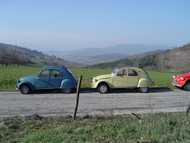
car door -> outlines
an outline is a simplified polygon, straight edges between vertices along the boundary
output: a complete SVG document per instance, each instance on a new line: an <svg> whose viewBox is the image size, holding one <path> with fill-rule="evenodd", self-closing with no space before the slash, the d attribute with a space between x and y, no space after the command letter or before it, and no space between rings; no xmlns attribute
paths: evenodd
<svg viewBox="0 0 190 143"><path fill-rule="evenodd" d="M51 88L56 89L60 88L61 87L61 83L63 79L63 77L64 77L62 72L58 70L54 70L54 69L50 71L50 77L49 82L51 86Z"/></svg>
<svg viewBox="0 0 190 143"><path fill-rule="evenodd" d="M34 84L36 89L38 90L41 89L49 89L51 87L49 83L50 73L51 72L47 69L43 70L42 70L39 75L37 79Z"/></svg>
<svg viewBox="0 0 190 143"><path fill-rule="evenodd" d="M125 81L126 87L137 87L139 79L138 72L134 69L130 69L130 67L127 71L127 72L124 77L125 79Z"/></svg>
<svg viewBox="0 0 190 143"><path fill-rule="evenodd" d="M125 76L126 72L126 69L120 69L116 74L113 78L112 76L112 83L115 89L116 88L125 88L126 86L126 80Z"/></svg>

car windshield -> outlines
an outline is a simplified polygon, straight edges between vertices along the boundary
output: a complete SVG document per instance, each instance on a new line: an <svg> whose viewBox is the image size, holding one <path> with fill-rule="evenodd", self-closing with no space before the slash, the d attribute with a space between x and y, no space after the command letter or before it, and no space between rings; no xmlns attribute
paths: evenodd
<svg viewBox="0 0 190 143"><path fill-rule="evenodd" d="M126 68L117 68L113 70L112 74L115 75L127 75L128 73L128 69Z"/></svg>
<svg viewBox="0 0 190 143"><path fill-rule="evenodd" d="M42 70L39 74L40 77L48 77L49 75L49 70Z"/></svg>
<svg viewBox="0 0 190 143"><path fill-rule="evenodd" d="M118 71L119 73L119 68L115 68L112 70L112 74L117 75Z"/></svg>

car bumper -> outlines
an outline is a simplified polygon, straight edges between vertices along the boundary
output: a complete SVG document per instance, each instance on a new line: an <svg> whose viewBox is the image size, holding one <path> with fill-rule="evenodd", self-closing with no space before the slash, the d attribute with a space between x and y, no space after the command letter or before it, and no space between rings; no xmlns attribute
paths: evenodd
<svg viewBox="0 0 190 143"><path fill-rule="evenodd" d="M19 82L17 80L15 88L17 90L19 90L20 86Z"/></svg>
<svg viewBox="0 0 190 143"><path fill-rule="evenodd" d="M179 87L183 87L183 84L179 84L176 80L173 80L172 83L173 86Z"/></svg>
<svg viewBox="0 0 190 143"><path fill-rule="evenodd" d="M16 85L15 89L18 91L19 89L20 88Z"/></svg>
<svg viewBox="0 0 190 143"><path fill-rule="evenodd" d="M98 84L99 84L98 80L92 79L91 84L91 88L97 88Z"/></svg>
<svg viewBox="0 0 190 143"><path fill-rule="evenodd" d="M96 84L94 83L92 83L91 86L91 88L96 88Z"/></svg>

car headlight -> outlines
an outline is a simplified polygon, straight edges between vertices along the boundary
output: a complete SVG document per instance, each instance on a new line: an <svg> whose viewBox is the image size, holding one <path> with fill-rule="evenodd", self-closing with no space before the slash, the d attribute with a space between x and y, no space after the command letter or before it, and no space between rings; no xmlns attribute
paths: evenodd
<svg viewBox="0 0 190 143"><path fill-rule="evenodd" d="M94 78L93 77L93 82L97 82L98 80Z"/></svg>
<svg viewBox="0 0 190 143"><path fill-rule="evenodd" d="M185 78L184 77L180 77L180 80L185 80Z"/></svg>
<svg viewBox="0 0 190 143"><path fill-rule="evenodd" d="M17 80L17 83L19 83L23 81L23 78L21 78Z"/></svg>

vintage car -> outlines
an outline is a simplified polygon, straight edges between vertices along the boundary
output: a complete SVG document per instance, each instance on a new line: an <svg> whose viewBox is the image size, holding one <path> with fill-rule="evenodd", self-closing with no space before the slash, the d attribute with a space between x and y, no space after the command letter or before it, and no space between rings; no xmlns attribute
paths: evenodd
<svg viewBox="0 0 190 143"><path fill-rule="evenodd" d="M69 93L75 91L77 82L74 77L70 70L63 66L61 67L57 67L49 66L44 68L43 68L39 74L40 75L35 76L31 76L21 77L16 83L16 88L23 94L27 94L34 91L39 90L58 90L56 89Z"/></svg>
<svg viewBox="0 0 190 143"><path fill-rule="evenodd" d="M138 89L142 92L145 93L149 91L149 86L150 88L153 84L153 81L152 81L147 73L147 72L142 69L135 67L125 67L123 68L117 69L112 72L112 74L103 75L97 76L92 79L92 88L96 88L101 93L107 93L110 89L115 88L134 88Z"/></svg>
<svg viewBox="0 0 190 143"><path fill-rule="evenodd" d="M190 91L190 73L185 73L183 74L175 75L173 76L172 85L177 87L182 88L186 90Z"/></svg>

